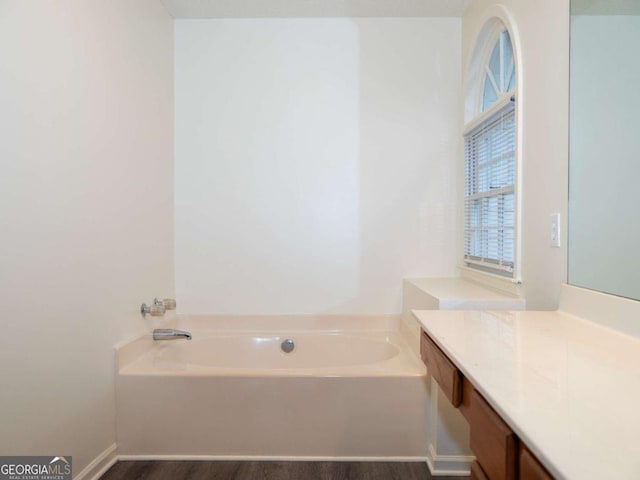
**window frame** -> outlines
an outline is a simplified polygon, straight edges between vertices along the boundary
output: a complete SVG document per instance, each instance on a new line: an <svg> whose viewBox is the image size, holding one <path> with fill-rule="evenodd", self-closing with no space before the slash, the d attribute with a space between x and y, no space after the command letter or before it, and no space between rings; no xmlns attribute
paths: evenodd
<svg viewBox="0 0 640 480"><path fill-rule="evenodd" d="M460 246L460 261L459 266L465 275L481 282L511 293L518 294L521 282L521 252L522 230L521 226L522 168L522 113L521 98L523 71L520 56L520 47L518 37L509 16L504 10L500 9L487 16L483 26L476 38L475 46L465 72L465 112L462 133L462 180L463 186L461 195L462 203L461 223L462 231ZM467 135L484 123L511 102L514 98L515 140L514 216L513 272L511 276L506 276L497 271L490 271L469 265L465 257L465 234L466 230L465 197L464 187L466 180L465 158L466 154L465 143ZM497 42L504 31L508 32L511 43L516 80L512 90L500 94L495 102L482 112L483 93L485 80L485 67Z"/></svg>

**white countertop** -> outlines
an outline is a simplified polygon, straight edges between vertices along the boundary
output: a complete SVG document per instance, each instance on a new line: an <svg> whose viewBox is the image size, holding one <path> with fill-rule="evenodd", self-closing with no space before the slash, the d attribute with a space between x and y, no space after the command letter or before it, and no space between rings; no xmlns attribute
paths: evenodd
<svg viewBox="0 0 640 480"><path fill-rule="evenodd" d="M573 480L640 479L640 340L592 322L560 312L414 311L414 316L440 347L556 478Z"/></svg>

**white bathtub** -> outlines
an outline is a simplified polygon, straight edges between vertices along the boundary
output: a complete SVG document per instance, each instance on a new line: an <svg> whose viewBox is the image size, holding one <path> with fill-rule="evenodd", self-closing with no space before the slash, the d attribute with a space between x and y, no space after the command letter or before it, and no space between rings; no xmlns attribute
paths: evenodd
<svg viewBox="0 0 640 480"><path fill-rule="evenodd" d="M189 458L389 459L422 460L426 458L427 404L426 371L420 360L407 343L415 341L401 327L399 317L234 317L181 317L172 327L191 331L194 340L152 341L148 335L118 348L117 403L117 437L119 453L123 458ZM284 353L280 346L285 339L293 339L296 347L291 353Z"/></svg>

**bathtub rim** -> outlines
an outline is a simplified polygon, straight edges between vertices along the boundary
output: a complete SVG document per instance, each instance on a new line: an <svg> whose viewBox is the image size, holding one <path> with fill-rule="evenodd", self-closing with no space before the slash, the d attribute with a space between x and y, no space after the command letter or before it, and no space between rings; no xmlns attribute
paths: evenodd
<svg viewBox="0 0 640 480"><path fill-rule="evenodd" d="M231 335L235 334L250 335L282 335L285 329L287 335L310 333L333 334L364 334L368 337L375 334L390 333L394 335L394 344L401 351L393 358L367 364L331 367L297 368L293 369L226 367L202 367L170 370L153 368L148 365L141 369L136 370L133 366L150 356L157 344L152 338L150 332L143 333L132 339L115 346L115 367L117 375L180 376L215 376L262 377L266 376L281 377L386 377L393 376L426 377L426 368L416 353L415 344L420 341L414 329L408 329L400 315L268 315L264 316L250 315L190 315L178 314L166 320L162 325L154 328L176 328L199 331L208 335Z"/></svg>

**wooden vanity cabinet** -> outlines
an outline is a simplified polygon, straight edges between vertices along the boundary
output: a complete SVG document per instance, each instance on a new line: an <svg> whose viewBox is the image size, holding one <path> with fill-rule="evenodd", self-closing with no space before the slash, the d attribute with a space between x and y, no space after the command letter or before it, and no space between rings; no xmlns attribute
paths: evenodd
<svg viewBox="0 0 640 480"><path fill-rule="evenodd" d="M445 396L459 409L470 425L470 446L477 459L471 466L471 480L554 480L515 434L462 373L426 333L422 330L420 350L422 358L429 372L439 385Z"/></svg>
<svg viewBox="0 0 640 480"><path fill-rule="evenodd" d="M470 479L473 480L489 480L489 476L488 478L477 460L476 460L471 464L470 469Z"/></svg>
<svg viewBox="0 0 640 480"><path fill-rule="evenodd" d="M466 377L462 376L462 401L459 407L460 411L469 423L471 419L471 397L474 390L473 386Z"/></svg>
<svg viewBox="0 0 640 480"><path fill-rule="evenodd" d="M516 480L517 456L517 450L518 440L516 436L506 424L488 404L477 391L473 390L471 394L470 419L470 447L488 478L494 480Z"/></svg>
<svg viewBox="0 0 640 480"><path fill-rule="evenodd" d="M522 444L520 445L519 464L519 480L553 480L553 478L526 447Z"/></svg>
<svg viewBox="0 0 640 480"><path fill-rule="evenodd" d="M454 407L459 407L462 401L462 374L426 333L423 330L421 338L421 357L433 377L439 385L442 392Z"/></svg>

